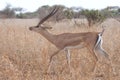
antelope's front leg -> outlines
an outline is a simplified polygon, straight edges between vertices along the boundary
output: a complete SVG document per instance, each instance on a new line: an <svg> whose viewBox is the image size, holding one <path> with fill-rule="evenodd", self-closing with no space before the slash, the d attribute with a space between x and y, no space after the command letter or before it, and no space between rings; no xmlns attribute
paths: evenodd
<svg viewBox="0 0 120 80"><path fill-rule="evenodd" d="M66 48L65 49L66 56L68 67L69 65L70 74L71 72L71 68L70 61L71 63L70 58L70 50Z"/></svg>
<svg viewBox="0 0 120 80"><path fill-rule="evenodd" d="M70 70L71 70L70 59L70 51L67 49L65 49L66 56L67 62L68 65Z"/></svg>
<svg viewBox="0 0 120 80"><path fill-rule="evenodd" d="M51 68L53 57L58 54L61 50L57 50L54 54L51 55L48 67L47 72L48 73L49 73Z"/></svg>

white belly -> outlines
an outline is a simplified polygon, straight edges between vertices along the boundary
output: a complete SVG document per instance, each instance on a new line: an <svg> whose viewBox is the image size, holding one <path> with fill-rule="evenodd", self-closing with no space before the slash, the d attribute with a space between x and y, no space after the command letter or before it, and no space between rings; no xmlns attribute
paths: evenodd
<svg viewBox="0 0 120 80"><path fill-rule="evenodd" d="M85 47L84 43L81 43L81 44L74 46L68 46L64 48L66 49L79 49Z"/></svg>

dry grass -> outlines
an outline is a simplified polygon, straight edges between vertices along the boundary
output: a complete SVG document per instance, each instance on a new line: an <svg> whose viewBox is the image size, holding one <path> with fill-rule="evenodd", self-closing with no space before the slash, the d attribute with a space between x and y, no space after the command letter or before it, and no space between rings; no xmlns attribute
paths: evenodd
<svg viewBox="0 0 120 80"><path fill-rule="evenodd" d="M93 57L86 48L77 50L72 49L71 52L71 60L72 70L71 68L72 73L70 75L69 71L65 56L64 51L62 51L55 57L54 58L54 62L52 66L51 72L55 73L52 75L45 75L46 69L47 69L50 56L51 55L56 51L56 47L50 43L43 37L41 35L34 32L29 31L28 28L30 26L36 25L36 24L38 20L34 19L35 20L24 20L6 19L4 20L0 20L0 80L119 80L120 78L120 57L119 59L120 53L120 27L120 23L112 19L107 20L102 24L107 26L105 32L103 36L104 41L103 46L110 56L112 63L112 67L113 69L110 68L110 66L102 62L98 62L96 70L94 73L90 70L93 68L93 62L94 58ZM90 28L84 27L78 27L74 25L73 21L69 21L67 20L62 22L56 23L52 23L50 22L45 24L50 24L48 25L53 26L53 31L52 29L50 33L57 34L65 32L78 32L97 31L101 31L101 27L94 27Z"/></svg>

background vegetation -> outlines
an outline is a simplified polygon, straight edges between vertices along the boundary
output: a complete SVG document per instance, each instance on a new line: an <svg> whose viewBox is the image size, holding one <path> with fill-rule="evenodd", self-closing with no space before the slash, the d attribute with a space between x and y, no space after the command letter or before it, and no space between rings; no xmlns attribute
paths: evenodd
<svg viewBox="0 0 120 80"><path fill-rule="evenodd" d="M23 19L28 18L26 19L30 18L28 19L33 18L40 18L40 19L47 15L54 7L55 6L59 7L59 10L55 16L50 19L54 21L59 21L63 19L73 19L86 18L88 21L88 25L91 26L95 24L103 22L105 19L113 17L112 18L118 19L116 20L120 21L120 7L116 6L112 6L99 10L90 10L79 7L73 7L69 8L62 5L57 5L51 6L45 5L41 7L39 7L36 11L32 12L26 12L25 9L19 7L15 8L13 8L9 3L1 12L0 10L0 14L1 18L19 18Z"/></svg>

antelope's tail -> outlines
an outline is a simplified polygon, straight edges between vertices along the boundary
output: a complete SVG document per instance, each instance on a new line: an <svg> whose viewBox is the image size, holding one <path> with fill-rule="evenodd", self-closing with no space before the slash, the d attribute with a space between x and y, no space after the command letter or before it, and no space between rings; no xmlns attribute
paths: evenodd
<svg viewBox="0 0 120 80"><path fill-rule="evenodd" d="M96 42L95 49L94 47L95 52L96 52L100 55L104 56L105 58L109 59L109 56L106 52L102 47L103 40L102 39L102 35L104 31L104 28L101 33L98 34L98 38Z"/></svg>

